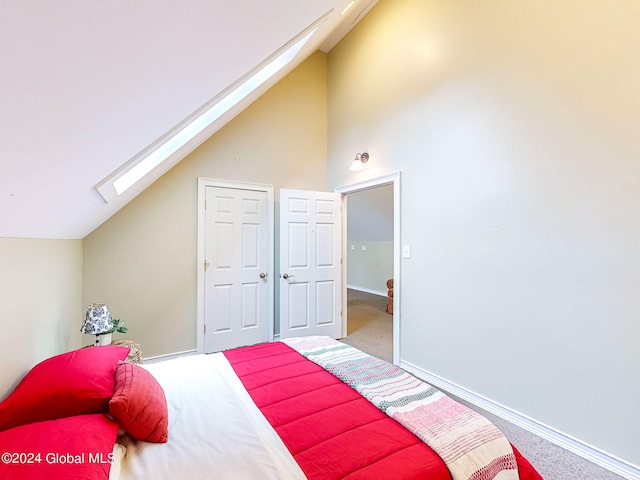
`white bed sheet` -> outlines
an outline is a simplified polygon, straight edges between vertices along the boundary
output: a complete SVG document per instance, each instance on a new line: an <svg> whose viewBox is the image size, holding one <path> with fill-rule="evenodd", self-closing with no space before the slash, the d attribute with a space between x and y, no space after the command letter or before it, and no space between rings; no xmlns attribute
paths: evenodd
<svg viewBox="0 0 640 480"><path fill-rule="evenodd" d="M205 479L214 479L252 480L256 479L293 480L306 478L284 444L254 403L222 353L208 355L196 355L143 366L161 383L167 398L169 414L169 441L163 445L134 441L125 437L126 455L122 463L120 480Z"/></svg>

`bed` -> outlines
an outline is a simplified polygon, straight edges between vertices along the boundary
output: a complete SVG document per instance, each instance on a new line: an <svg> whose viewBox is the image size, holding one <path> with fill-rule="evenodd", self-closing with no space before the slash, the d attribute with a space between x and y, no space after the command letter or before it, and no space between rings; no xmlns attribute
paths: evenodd
<svg viewBox="0 0 640 480"><path fill-rule="evenodd" d="M468 480L501 479L542 480L538 473L489 421L398 368L328 337L309 337L244 347L210 355L194 355L143 366L125 362L129 350L121 346L91 347L53 357L35 366L0 405L0 480L73 478L112 480L153 479L344 479L392 479Z"/></svg>

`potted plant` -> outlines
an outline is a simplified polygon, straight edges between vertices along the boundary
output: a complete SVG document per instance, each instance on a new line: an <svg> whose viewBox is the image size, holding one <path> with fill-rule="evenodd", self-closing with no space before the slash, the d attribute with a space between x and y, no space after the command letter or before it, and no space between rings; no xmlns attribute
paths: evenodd
<svg viewBox="0 0 640 480"><path fill-rule="evenodd" d="M109 330L98 336L98 345L107 345L111 344L112 340L112 333L117 332L121 333L125 333L129 330L125 325L125 321L120 319L113 318L113 327Z"/></svg>
<svg viewBox="0 0 640 480"><path fill-rule="evenodd" d="M125 321L120 319L117 319L113 318L113 328L107 332L105 333L111 333L109 334L116 332L123 333L127 333L128 329L125 325Z"/></svg>

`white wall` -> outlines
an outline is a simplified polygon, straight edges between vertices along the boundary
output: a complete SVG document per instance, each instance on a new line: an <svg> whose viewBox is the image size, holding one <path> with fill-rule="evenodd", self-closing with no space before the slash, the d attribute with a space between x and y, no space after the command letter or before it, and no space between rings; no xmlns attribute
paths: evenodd
<svg viewBox="0 0 640 480"><path fill-rule="evenodd" d="M80 240L47 240L0 238L0 325L2 329L0 340L3 362L0 372L0 399L4 398L31 367L48 357L80 347L82 335L80 331L84 312L81 304L82 250Z"/></svg>
<svg viewBox="0 0 640 480"><path fill-rule="evenodd" d="M387 280L393 278L393 242L369 241L347 241L347 287L353 289L383 296L387 296L387 289L386 284Z"/></svg>
<svg viewBox="0 0 640 480"><path fill-rule="evenodd" d="M640 464L640 417L637 406L640 395L640 247L640 143L637 136L640 123L640 28L640 2L633 0L579 2L423 0L381 1L329 55L329 187L344 185L395 171L402 170L402 243L412 245L412 258L402 262L402 294L401 359L634 464ZM354 174L346 169L347 160L363 149L372 154L367 172Z"/></svg>

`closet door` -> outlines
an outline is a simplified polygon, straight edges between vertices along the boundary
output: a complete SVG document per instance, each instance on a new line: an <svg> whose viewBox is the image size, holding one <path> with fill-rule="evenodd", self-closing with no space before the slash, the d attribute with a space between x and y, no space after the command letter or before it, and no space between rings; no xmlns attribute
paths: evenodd
<svg viewBox="0 0 640 480"><path fill-rule="evenodd" d="M310 335L326 335L336 339L342 336L341 302L341 222L341 195L333 192L319 192L282 189L280 195L280 338Z"/></svg>
<svg viewBox="0 0 640 480"><path fill-rule="evenodd" d="M268 341L268 294L268 259L267 192L233 188L206 186L205 218L204 327L205 352L209 353L239 346Z"/></svg>

